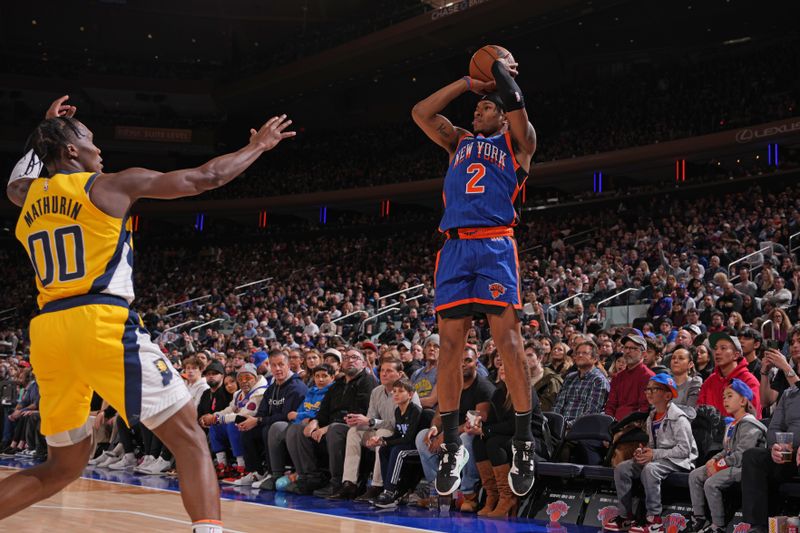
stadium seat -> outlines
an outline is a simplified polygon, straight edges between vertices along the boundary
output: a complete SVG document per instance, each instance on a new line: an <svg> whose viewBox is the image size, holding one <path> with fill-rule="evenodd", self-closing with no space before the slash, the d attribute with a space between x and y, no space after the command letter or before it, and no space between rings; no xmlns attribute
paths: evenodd
<svg viewBox="0 0 800 533"><path fill-rule="evenodd" d="M590 414L578 418L568 432L566 436L567 441L591 440L610 441L611 437L609 428L614 421L613 417L605 414Z"/></svg>

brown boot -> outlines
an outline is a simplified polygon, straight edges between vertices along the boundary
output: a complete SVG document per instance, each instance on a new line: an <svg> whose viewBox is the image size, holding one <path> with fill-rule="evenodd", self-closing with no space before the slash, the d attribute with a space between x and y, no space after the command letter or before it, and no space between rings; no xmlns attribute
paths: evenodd
<svg viewBox="0 0 800 533"><path fill-rule="evenodd" d="M510 470L510 464L492 467L499 495L499 500L498 504L492 512L485 516L492 518L503 518L516 515L519 502L519 498L512 492L508 482L508 474Z"/></svg>
<svg viewBox="0 0 800 533"><path fill-rule="evenodd" d="M486 516L494 510L499 500L499 495L497 489L497 485L490 461L487 460L476 463L482 485L486 494L486 501L482 509L478 512L478 516Z"/></svg>
<svg viewBox="0 0 800 533"><path fill-rule="evenodd" d="M461 512L470 513L475 513L478 507L478 503L477 493L473 493L469 494L463 494L464 499L459 509Z"/></svg>

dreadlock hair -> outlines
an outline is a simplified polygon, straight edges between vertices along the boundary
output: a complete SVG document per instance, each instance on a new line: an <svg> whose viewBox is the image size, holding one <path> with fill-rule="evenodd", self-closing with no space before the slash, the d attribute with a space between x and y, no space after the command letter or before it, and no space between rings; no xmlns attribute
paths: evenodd
<svg viewBox="0 0 800 533"><path fill-rule="evenodd" d="M26 143L25 151L33 150L46 167L51 166L61 156L61 152L71 142L84 136L79 129L77 120L70 117L56 117L43 120L29 137Z"/></svg>

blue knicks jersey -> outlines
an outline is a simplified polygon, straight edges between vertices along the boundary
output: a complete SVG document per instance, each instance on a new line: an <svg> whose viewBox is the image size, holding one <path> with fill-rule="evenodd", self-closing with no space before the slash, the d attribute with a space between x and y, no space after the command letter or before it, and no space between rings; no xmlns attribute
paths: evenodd
<svg viewBox="0 0 800 533"><path fill-rule="evenodd" d="M513 154L509 132L490 137L466 135L460 140L445 177L443 192L444 214L438 229L443 232L455 228L514 226L518 221L518 214L514 203L528 175L518 164Z"/></svg>

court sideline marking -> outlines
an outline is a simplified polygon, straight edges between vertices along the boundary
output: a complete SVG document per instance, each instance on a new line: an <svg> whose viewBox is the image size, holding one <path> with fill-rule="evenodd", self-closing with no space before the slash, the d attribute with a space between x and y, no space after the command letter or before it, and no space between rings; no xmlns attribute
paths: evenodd
<svg viewBox="0 0 800 533"><path fill-rule="evenodd" d="M229 498L222 496L220 498L227 501L247 504L264 508L272 508L286 511L310 514L317 516L330 517L373 525L381 525L389 527L418 532L423 531L427 532L432 530L417 528L385 522L373 521L350 517L341 516L299 509L291 509L272 505ZM179 491L139 485L116 481L96 479L82 475L81 478L85 480L126 486L155 491L165 492L173 494L180 494ZM22 469L0 464L0 468L12 470L20 470Z"/></svg>
<svg viewBox="0 0 800 533"><path fill-rule="evenodd" d="M57 509L70 510L111 513L128 514L177 523L182 525L191 526L191 522L185 520L181 520L159 515L152 514L143 512L119 509L94 508L86 507L80 507L57 505L35 504L31 508L46 509ZM224 531L232 533L247 533L242 531L224 528Z"/></svg>

